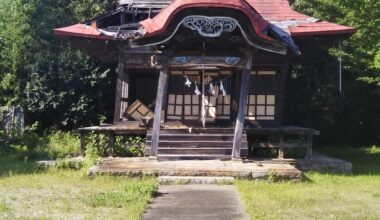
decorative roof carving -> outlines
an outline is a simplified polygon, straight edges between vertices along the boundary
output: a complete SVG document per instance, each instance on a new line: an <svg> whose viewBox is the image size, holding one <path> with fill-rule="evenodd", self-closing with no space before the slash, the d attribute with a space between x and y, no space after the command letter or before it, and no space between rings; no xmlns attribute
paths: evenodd
<svg viewBox="0 0 380 220"><path fill-rule="evenodd" d="M185 19L184 19L183 23L184 27L197 31L201 36L208 37L219 37L225 32L232 32L236 29L237 25L236 20L226 17L216 17L196 16L190 16Z"/></svg>

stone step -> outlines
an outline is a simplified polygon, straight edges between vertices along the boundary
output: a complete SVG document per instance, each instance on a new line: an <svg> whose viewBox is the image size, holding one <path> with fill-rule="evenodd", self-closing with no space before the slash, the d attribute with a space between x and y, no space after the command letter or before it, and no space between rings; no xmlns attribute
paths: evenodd
<svg viewBox="0 0 380 220"><path fill-rule="evenodd" d="M175 185L196 184L215 184L222 185L220 184L226 185L230 185L234 183L234 177L227 176L223 177L209 176L160 176L156 179L158 180L159 184L166 185Z"/></svg>

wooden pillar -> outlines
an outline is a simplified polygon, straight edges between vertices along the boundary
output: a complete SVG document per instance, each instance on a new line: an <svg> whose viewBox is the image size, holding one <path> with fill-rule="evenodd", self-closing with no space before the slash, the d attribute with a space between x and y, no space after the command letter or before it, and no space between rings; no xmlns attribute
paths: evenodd
<svg viewBox="0 0 380 220"><path fill-rule="evenodd" d="M245 66L243 72L243 74L241 80L240 91L237 116L235 128L233 145L232 158L234 160L240 160L241 154L240 150L241 148L241 143L243 135L243 132L245 117L247 98L249 86L250 77L252 68L253 58L253 54L251 53L247 53L245 59Z"/></svg>
<svg viewBox="0 0 380 220"><path fill-rule="evenodd" d="M306 157L307 159L311 159L312 157L312 153L313 153L312 149L313 143L313 132L308 132L307 137L307 150Z"/></svg>
<svg viewBox="0 0 380 220"><path fill-rule="evenodd" d="M166 92L168 80L169 71L168 62L169 60L165 57L158 57L162 59L158 62L160 63L155 63L155 64L160 71L157 90L155 106L154 119L153 121L152 134L151 148L150 157L152 159L157 159L158 151L158 146L160 130L161 120L162 109L164 101L164 97Z"/></svg>
<svg viewBox="0 0 380 220"><path fill-rule="evenodd" d="M80 132L80 156L85 156L86 145L86 141L85 132L81 131L83 132Z"/></svg>
<svg viewBox="0 0 380 220"><path fill-rule="evenodd" d="M284 134L280 134L279 137L279 152L278 159L283 159L285 158L284 149Z"/></svg>
<svg viewBox="0 0 380 220"><path fill-rule="evenodd" d="M168 76L166 80L164 91L162 106L162 112L161 119L161 123L165 123L166 117L166 109L168 98L168 85L169 77L169 73L168 71Z"/></svg>
<svg viewBox="0 0 380 220"><path fill-rule="evenodd" d="M232 79L233 86L232 87L231 101L232 101L231 115L231 119L232 121L236 121L237 117L239 101L240 85L241 81L242 73L241 71L237 71L237 72L233 74Z"/></svg>
<svg viewBox="0 0 380 220"><path fill-rule="evenodd" d="M124 69L125 55L125 46L120 44L119 49L118 57L117 78L116 89L115 98L114 119L114 123L116 123L120 122L122 111L121 112L122 104L122 98L125 99L125 97L122 97L125 92L128 94L128 83L129 77L125 75ZM125 107L123 104L123 108Z"/></svg>
<svg viewBox="0 0 380 220"><path fill-rule="evenodd" d="M280 72L278 77L277 84L278 91L276 93L277 97L276 106L276 122L280 125L284 124L283 123L283 115L285 99L286 87L287 78L289 66L287 58L286 59L283 63L282 63Z"/></svg>

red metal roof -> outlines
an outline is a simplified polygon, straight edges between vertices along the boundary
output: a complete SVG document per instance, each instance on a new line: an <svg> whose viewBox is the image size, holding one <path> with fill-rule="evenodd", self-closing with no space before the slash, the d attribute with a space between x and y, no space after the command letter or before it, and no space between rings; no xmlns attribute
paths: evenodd
<svg viewBox="0 0 380 220"><path fill-rule="evenodd" d="M325 21L321 21L295 11L290 6L288 0L205 0L176 0L170 5L161 11L158 15L153 18L142 21L141 25L145 28L147 32L146 36L152 36L162 33L168 25L175 14L184 9L195 7L222 7L240 10L248 16L254 29L261 38L271 40L264 32L269 22L278 26L289 33L292 37L302 36L352 34L356 32L354 28L336 24ZM103 35L94 27L81 24L77 24L71 26L55 29L54 32L59 35L104 39L112 39L111 37Z"/></svg>
<svg viewBox="0 0 380 220"><path fill-rule="evenodd" d="M185 9L192 8L197 8L201 7L208 8L224 8L235 9L241 11L247 15L251 22L251 24L257 34L264 39L271 40L268 36L264 33L267 28L269 23L264 19L245 2L240 0L177 0L170 5L166 8L161 11L158 15L151 19L147 19L139 23L145 28L147 32L146 37L157 35L163 32L177 13Z"/></svg>
<svg viewBox="0 0 380 220"><path fill-rule="evenodd" d="M304 22L310 19L314 19L311 17L303 14L293 10L289 4L288 0L246 0L262 17L272 23L276 24L281 22L285 23L288 21L294 21L298 25L288 27L289 33L294 37L298 36L319 35L351 34L355 33L357 29L350 27L340 25L325 21L309 22Z"/></svg>

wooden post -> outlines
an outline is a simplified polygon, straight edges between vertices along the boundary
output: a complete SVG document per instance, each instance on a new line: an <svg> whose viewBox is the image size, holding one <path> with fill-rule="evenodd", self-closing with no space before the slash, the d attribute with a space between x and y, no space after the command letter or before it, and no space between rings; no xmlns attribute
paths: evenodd
<svg viewBox="0 0 380 220"><path fill-rule="evenodd" d="M313 138L313 132L308 132L307 137L307 152L306 157L307 159L311 159L312 158L312 154Z"/></svg>
<svg viewBox="0 0 380 220"><path fill-rule="evenodd" d="M108 156L114 156L114 148L115 138L115 134L112 132L111 131L108 135L108 153L107 151Z"/></svg>
<svg viewBox="0 0 380 220"><path fill-rule="evenodd" d="M286 86L288 71L289 65L287 59L281 66L280 74L277 81L278 91L276 95L278 96L278 98L276 102L276 122L281 125L283 124L283 114L285 98Z"/></svg>
<svg viewBox="0 0 380 220"><path fill-rule="evenodd" d="M125 55L124 51L125 47L124 45L120 45L119 48L118 60L117 77L116 90L115 99L114 118L114 123L118 123L120 121L121 107L121 99L123 87L124 69Z"/></svg>
<svg viewBox="0 0 380 220"><path fill-rule="evenodd" d="M253 58L253 54L251 53L247 53L245 59L245 68L244 66L243 74L241 80L239 100L238 106L238 110L235 128L233 145L232 158L234 160L240 160L241 156L241 152L240 151L241 147L241 143L243 134L243 130L245 118L246 105L249 86L250 77L252 68Z"/></svg>
<svg viewBox="0 0 380 220"><path fill-rule="evenodd" d="M169 76L168 76L166 80L164 91L163 100L162 108L161 123L165 123L166 117L166 109L168 98L168 86ZM169 72L167 73L169 74Z"/></svg>
<svg viewBox="0 0 380 220"><path fill-rule="evenodd" d="M279 137L279 153L278 157L279 159L283 159L285 158L284 153L284 134L280 134Z"/></svg>
<svg viewBox="0 0 380 220"><path fill-rule="evenodd" d="M159 132L160 134L161 117L162 109L164 98L166 92L169 72L168 61L167 57L162 56L159 62L154 64L160 69L160 73L158 83L156 98L154 117L152 131L152 137L151 146L150 159L157 159L158 152Z"/></svg>
<svg viewBox="0 0 380 220"><path fill-rule="evenodd" d="M86 145L85 132L81 131L83 132L80 132L80 156L84 157L83 156L85 155Z"/></svg>
<svg viewBox="0 0 380 220"><path fill-rule="evenodd" d="M236 121L237 117L239 101L240 85L241 81L242 73L241 71L237 71L232 77L233 86L233 90L231 96L232 100L231 117L232 115L231 119L232 121ZM234 122L233 124L235 124Z"/></svg>

